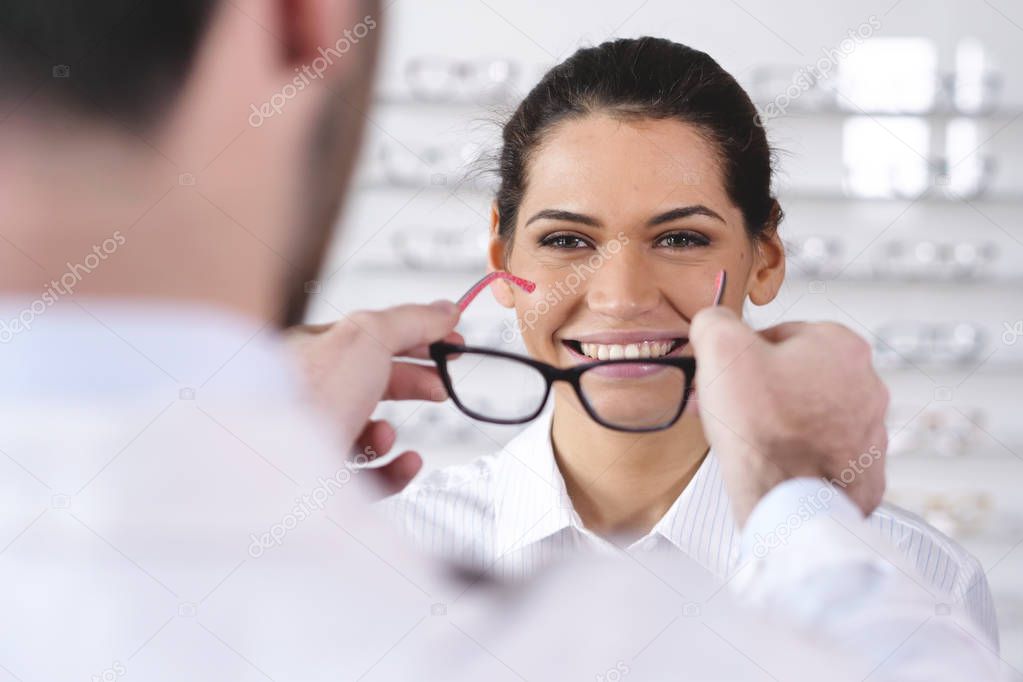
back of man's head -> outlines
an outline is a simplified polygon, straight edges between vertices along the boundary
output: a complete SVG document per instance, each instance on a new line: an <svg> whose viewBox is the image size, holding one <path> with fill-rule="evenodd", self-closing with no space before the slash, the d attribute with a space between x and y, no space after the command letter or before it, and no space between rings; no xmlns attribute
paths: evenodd
<svg viewBox="0 0 1023 682"><path fill-rule="evenodd" d="M31 97L38 108L49 106L55 111L73 111L82 115L114 116L133 123L150 123L168 105L183 83L217 0L175 0L171 2L120 0L91 0L87 3L64 0L12 0L0 6L0 95L9 107Z"/></svg>
<svg viewBox="0 0 1023 682"><path fill-rule="evenodd" d="M0 5L0 177L0 293L38 293L112 235L124 246L80 283L74 292L106 297L158 298L212 304L280 323L297 321L305 302L304 283L314 278L354 160L375 59L378 3L373 0L247 0L243 3L225 0L9 0Z"/></svg>

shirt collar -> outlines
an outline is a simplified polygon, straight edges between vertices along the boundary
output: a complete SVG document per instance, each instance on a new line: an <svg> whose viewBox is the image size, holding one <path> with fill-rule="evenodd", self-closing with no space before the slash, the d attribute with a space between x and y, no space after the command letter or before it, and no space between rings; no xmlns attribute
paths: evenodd
<svg viewBox="0 0 1023 682"><path fill-rule="evenodd" d="M730 502L720 470L720 464L712 448L697 470L693 478L665 514L652 529L651 534L657 534L669 541L672 545L715 573L722 574L730 570L738 560L739 550L739 531L732 514Z"/></svg>
<svg viewBox="0 0 1023 682"><path fill-rule="evenodd" d="M495 478L496 549L499 556L530 545L574 525L581 527L581 522L572 505L562 476L554 458L551 435L552 409L549 405L542 414L504 447L498 460Z"/></svg>
<svg viewBox="0 0 1023 682"><path fill-rule="evenodd" d="M495 479L496 548L498 556L524 548L569 528L585 532L582 522L573 506L554 456L551 434L553 409L549 407L544 413L505 446L498 461ZM724 574L738 558L738 533L716 457L712 449L704 459L689 484L648 534L633 544L637 547L650 537L659 536L712 571Z"/></svg>

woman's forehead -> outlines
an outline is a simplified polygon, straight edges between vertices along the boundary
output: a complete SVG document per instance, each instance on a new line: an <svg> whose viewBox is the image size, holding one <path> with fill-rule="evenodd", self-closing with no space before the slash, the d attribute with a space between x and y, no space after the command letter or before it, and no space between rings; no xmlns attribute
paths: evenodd
<svg viewBox="0 0 1023 682"><path fill-rule="evenodd" d="M625 118L595 114L564 121L547 132L542 142L530 159L524 205L559 203L585 204L598 211L603 206L650 208L687 201L711 202L726 207L729 203L722 179L715 147L695 126L672 119Z"/></svg>

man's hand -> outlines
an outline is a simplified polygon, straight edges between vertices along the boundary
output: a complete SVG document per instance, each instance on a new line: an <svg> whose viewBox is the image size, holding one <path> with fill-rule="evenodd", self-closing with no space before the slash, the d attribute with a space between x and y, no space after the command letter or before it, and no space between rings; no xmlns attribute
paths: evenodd
<svg viewBox="0 0 1023 682"><path fill-rule="evenodd" d="M370 421L370 416L381 400L421 400L444 401L448 396L434 367L399 361L395 357L428 358L428 344L443 339L460 344L462 338L453 331L460 312L453 302L439 301L429 305L404 305L378 311L354 312L335 324L297 327L289 331L289 339L300 360L307 380L316 398L326 409L347 439L353 439L351 450L381 456L389 452L397 437L394 428L385 421ZM375 469L387 493L399 492L412 479L423 464L418 453L406 450L384 468Z"/></svg>
<svg viewBox="0 0 1023 682"><path fill-rule="evenodd" d="M872 367L870 346L852 331L835 323L785 323L756 333L725 307L717 306L699 311L694 317L689 335L698 361L697 404L704 430L719 459L738 523L742 526L759 500L774 486L787 479L804 476L837 479L866 516L877 507L885 490L884 458L888 445L884 420L890 394Z"/></svg>

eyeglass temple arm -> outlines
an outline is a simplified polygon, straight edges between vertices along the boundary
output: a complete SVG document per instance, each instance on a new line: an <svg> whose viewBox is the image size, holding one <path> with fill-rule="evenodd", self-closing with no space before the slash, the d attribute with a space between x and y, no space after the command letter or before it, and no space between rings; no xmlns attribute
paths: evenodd
<svg viewBox="0 0 1023 682"><path fill-rule="evenodd" d="M536 289L536 284L532 281L521 278L504 271L494 271L489 273L474 284L457 302L460 310L464 311L467 307L487 285L496 279L503 279L512 282L528 293L532 293Z"/></svg>
<svg viewBox="0 0 1023 682"><path fill-rule="evenodd" d="M716 291L713 305L716 306L721 304L725 289L727 278L726 270L722 269L716 277L715 287Z"/></svg>

